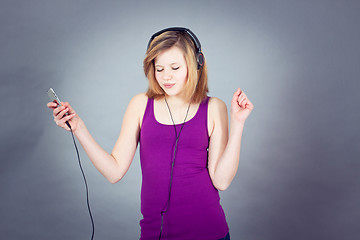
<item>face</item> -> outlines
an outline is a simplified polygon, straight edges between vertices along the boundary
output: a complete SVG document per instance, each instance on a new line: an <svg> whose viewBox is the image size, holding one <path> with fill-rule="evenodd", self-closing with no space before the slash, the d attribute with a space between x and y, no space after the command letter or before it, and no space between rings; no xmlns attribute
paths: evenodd
<svg viewBox="0 0 360 240"><path fill-rule="evenodd" d="M160 53L155 59L155 77L160 87L164 90L167 95L172 96L180 96L183 92L185 84L187 80L187 66L186 61L184 57L183 51L179 48L174 46Z"/></svg>

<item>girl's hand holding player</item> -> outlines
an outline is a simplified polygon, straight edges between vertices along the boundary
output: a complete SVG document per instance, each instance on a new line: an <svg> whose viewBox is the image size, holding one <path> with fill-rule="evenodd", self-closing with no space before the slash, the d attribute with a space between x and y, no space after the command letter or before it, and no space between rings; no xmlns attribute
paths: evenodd
<svg viewBox="0 0 360 240"><path fill-rule="evenodd" d="M60 127L64 128L65 130L70 131L70 128L67 126L66 121L68 121L71 127L73 132L75 132L78 127L79 123L81 120L80 118L72 108L68 102L61 102L61 106L58 107L58 104L54 102L48 102L47 107L53 110L53 115L55 123ZM67 113L68 115L65 114Z"/></svg>

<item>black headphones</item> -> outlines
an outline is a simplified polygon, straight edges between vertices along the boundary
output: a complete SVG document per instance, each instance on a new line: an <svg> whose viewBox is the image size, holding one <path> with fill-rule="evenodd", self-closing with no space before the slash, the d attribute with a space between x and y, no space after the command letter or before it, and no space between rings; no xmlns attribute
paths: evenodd
<svg viewBox="0 0 360 240"><path fill-rule="evenodd" d="M175 31L184 32L188 34L191 38L193 41L195 45L195 55L197 62L197 69L199 70L204 64L204 57L202 52L201 51L201 45L198 39L194 33L189 29L181 27L171 27L159 31L153 34L148 43L147 49L149 49L149 47L154 38L163 33L169 31Z"/></svg>

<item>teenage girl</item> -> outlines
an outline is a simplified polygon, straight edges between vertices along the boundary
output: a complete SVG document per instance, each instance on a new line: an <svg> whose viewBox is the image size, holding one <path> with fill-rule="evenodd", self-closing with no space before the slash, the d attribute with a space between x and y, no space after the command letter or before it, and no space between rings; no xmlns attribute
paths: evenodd
<svg viewBox="0 0 360 240"><path fill-rule="evenodd" d="M52 101L46 105L53 110L54 120L58 126L70 131L66 121L70 124L73 132L94 165L102 175L112 183L120 181L129 169L139 142L140 144L140 158L142 174L141 211L143 218L140 222L142 240L153 239L188 239L207 240L230 239L229 230L220 201L218 190L222 191L228 188L237 172L239 162L241 141L245 121L254 107L243 91L239 87L233 95L230 111L230 134L228 130L228 114L226 104L216 97L208 97L207 72L206 63L201 51L200 42L190 30L185 28L169 28L154 34L150 40L144 61L144 71L149 83L148 92L138 94L131 99L124 116L120 135L110 155L93 139L82 120L68 102L64 102L60 108Z"/></svg>

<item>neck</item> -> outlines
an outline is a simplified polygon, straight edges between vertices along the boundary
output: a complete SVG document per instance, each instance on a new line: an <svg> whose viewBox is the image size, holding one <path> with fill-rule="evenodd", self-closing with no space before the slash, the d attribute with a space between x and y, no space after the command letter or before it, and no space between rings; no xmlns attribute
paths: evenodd
<svg viewBox="0 0 360 240"><path fill-rule="evenodd" d="M165 98L165 103L167 107L170 114L171 119L174 125L174 128L175 126L175 124L173 116L167 99L168 99L166 95ZM190 107L191 104L189 102L187 105L187 109L185 119L184 118L183 123L185 123L186 119L187 119ZM183 105L175 105L171 106L176 108L174 109L178 109L183 107ZM178 104L183 104L180 102L185 102L183 101L177 100L178 102ZM173 102L174 101L176 101L176 99L174 100L174 98L171 98ZM175 127L175 132L176 132L176 128ZM181 133L181 130L180 131ZM177 136L177 133L176 134Z"/></svg>
<svg viewBox="0 0 360 240"><path fill-rule="evenodd" d="M165 97L167 102L168 102L168 104L174 107L181 107L186 105L187 106L188 106L190 102L185 100L183 97L175 96L170 96L166 95Z"/></svg>

